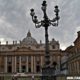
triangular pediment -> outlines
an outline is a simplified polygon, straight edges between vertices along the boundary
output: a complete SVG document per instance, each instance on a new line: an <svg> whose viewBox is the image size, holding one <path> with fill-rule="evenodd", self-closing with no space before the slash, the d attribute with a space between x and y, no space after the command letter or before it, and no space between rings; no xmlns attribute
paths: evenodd
<svg viewBox="0 0 80 80"><path fill-rule="evenodd" d="M22 51L20 52L24 51L22 52L27 51L34 51L30 48L32 47L28 47L22 46L24 47L19 47L14 51Z"/></svg>

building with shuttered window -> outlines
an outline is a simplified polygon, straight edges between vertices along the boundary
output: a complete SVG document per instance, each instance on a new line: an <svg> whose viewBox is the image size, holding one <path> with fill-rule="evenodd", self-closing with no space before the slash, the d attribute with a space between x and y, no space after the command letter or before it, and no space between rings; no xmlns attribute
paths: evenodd
<svg viewBox="0 0 80 80"><path fill-rule="evenodd" d="M68 75L75 76L80 76L80 31L77 32L77 37L74 42L74 43L73 47L72 45L70 46L65 50L68 57L68 60L66 64L68 65Z"/></svg>

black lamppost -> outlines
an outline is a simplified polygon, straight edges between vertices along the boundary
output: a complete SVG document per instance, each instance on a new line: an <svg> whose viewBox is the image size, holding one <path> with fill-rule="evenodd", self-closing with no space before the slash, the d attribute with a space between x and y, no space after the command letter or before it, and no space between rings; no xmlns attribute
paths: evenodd
<svg viewBox="0 0 80 80"><path fill-rule="evenodd" d="M43 68L42 69L43 74L44 76L47 72L49 75L49 73L52 69L50 67L50 59L49 48L48 41L49 43L48 36L48 28L50 25L54 26L58 26L58 21L60 18L58 14L59 14L59 10L57 4L55 7L55 11L54 9L55 14L55 18L54 18L51 20L49 19L46 13L47 5L45 0L44 0L42 4L42 7L41 8L43 12L44 16L43 15L43 20L39 21L38 20L36 15L35 14L34 9L31 9L31 13L29 14L32 16L32 20L34 24L35 22L35 27L38 28L42 27L41 26L45 28L45 63ZM41 79L44 80L46 79Z"/></svg>

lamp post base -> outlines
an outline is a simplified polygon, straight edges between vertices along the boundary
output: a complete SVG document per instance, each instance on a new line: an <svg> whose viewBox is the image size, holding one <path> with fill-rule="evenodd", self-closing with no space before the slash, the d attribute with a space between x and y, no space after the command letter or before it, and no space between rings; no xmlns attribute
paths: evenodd
<svg viewBox="0 0 80 80"><path fill-rule="evenodd" d="M56 80L55 71L56 70L52 67L43 67L42 70L42 79L40 80Z"/></svg>

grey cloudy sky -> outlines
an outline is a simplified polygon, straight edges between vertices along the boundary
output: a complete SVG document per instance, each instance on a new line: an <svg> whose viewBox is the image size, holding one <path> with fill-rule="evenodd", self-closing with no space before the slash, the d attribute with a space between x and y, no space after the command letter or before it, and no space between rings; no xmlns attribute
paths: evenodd
<svg viewBox="0 0 80 80"><path fill-rule="evenodd" d="M33 37L39 42L41 39L44 43L44 29L42 28L36 29L31 19L30 13L30 9L33 8L34 8L37 15L39 19L42 19L43 15L41 9L41 5L43 0L0 0L0 40L3 44L5 41L9 41L18 40L16 41L22 40L25 36L26 38L26 35L29 29L31 32ZM49 27L49 39L50 41L53 37L54 38L59 41L61 48L63 49L68 46L74 43L72 42L76 39L77 35L77 31L79 31L80 29L80 0L47 0L48 5L47 6L47 11L48 15L51 19L55 16L54 13L54 8L55 4L58 4L60 9L60 14L61 20L60 18L59 26L57 27Z"/></svg>

